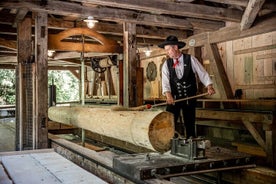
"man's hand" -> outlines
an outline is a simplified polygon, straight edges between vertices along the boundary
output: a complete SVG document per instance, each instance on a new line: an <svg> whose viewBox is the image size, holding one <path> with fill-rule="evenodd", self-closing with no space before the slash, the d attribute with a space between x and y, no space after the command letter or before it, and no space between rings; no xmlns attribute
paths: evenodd
<svg viewBox="0 0 276 184"><path fill-rule="evenodd" d="M216 93L212 85L213 84L211 84L207 86L207 91L209 95L212 95Z"/></svg>
<svg viewBox="0 0 276 184"><path fill-rule="evenodd" d="M172 96L171 92L167 92L165 93L166 95L166 100L167 104L174 104L174 98Z"/></svg>

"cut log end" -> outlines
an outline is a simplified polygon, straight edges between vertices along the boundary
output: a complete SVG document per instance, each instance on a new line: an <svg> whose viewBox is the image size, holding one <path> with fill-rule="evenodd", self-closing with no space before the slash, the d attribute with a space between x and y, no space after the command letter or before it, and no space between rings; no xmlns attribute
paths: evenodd
<svg viewBox="0 0 276 184"><path fill-rule="evenodd" d="M158 114L152 121L149 128L149 139L154 149L159 152L165 152L171 149L171 139L173 138L174 134L174 122L173 124L174 117L173 119L173 114L167 112L163 112L163 113Z"/></svg>

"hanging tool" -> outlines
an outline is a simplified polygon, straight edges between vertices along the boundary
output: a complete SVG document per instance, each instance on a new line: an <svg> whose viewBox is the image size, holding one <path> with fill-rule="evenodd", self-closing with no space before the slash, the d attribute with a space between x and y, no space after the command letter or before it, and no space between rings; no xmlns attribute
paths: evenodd
<svg viewBox="0 0 276 184"><path fill-rule="evenodd" d="M148 104L136 107L128 107L130 108L119 106L114 106L110 109L112 110L115 111L142 111L146 109L150 109L155 107L167 105L167 102L162 102L164 103L154 104L155 105ZM201 94L185 98L175 100L174 103L179 102L191 99L202 97L208 95L207 91L206 93Z"/></svg>

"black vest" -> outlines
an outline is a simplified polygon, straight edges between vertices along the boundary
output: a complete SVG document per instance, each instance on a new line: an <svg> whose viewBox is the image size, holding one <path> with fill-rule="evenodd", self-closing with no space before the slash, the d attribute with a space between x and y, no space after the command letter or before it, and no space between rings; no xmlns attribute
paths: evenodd
<svg viewBox="0 0 276 184"><path fill-rule="evenodd" d="M169 69L170 80L171 92L174 98L177 99L184 98L196 95L197 90L196 79L195 75L192 69L191 58L191 56L186 54L183 54L184 68L184 73L181 79L178 79L174 68L173 69L173 65L174 61L171 58L167 60L168 69Z"/></svg>

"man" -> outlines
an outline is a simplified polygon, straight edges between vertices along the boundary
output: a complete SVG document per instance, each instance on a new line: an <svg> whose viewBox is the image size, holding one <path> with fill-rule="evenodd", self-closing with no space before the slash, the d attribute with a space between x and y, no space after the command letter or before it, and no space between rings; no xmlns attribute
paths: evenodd
<svg viewBox="0 0 276 184"><path fill-rule="evenodd" d="M200 80L207 88L208 94L211 95L216 94L212 84L212 81L209 75L197 59L193 56L181 53L180 49L186 45L185 42L180 42L177 37L173 36L168 36L164 42L158 45L160 48L164 48L167 53L169 57L163 65L162 70L162 93L166 96L167 106L166 110L174 114L175 128L176 132L182 136L184 136L184 127L183 123L179 123L178 119L180 115L180 110L182 109L184 120L186 132L186 138L196 137L195 126L195 119L196 99L192 99L180 102L174 103L175 100L188 97L195 96L197 91L196 79L195 74L197 74Z"/></svg>

